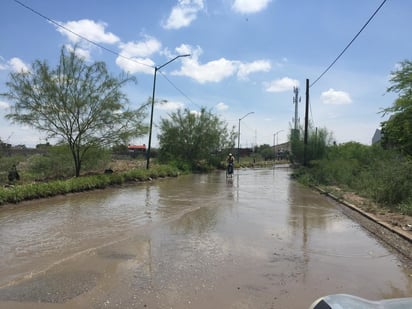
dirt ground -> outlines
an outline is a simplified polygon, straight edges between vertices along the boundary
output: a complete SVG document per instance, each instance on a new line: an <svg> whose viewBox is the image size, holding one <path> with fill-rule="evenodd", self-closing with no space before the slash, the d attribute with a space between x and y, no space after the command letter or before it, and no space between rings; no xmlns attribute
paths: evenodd
<svg viewBox="0 0 412 309"><path fill-rule="evenodd" d="M330 187L326 188L317 188L321 193L326 195L336 201L342 208L343 212L361 225L366 229L388 245L402 254L408 259L412 261L412 217L407 215L403 215L378 206L371 201L367 199L350 192L346 192L336 187Z"/></svg>
<svg viewBox="0 0 412 309"><path fill-rule="evenodd" d="M146 161L140 160L112 160L110 163L110 168L115 172L124 172L133 169L137 168L141 168L145 167Z"/></svg>

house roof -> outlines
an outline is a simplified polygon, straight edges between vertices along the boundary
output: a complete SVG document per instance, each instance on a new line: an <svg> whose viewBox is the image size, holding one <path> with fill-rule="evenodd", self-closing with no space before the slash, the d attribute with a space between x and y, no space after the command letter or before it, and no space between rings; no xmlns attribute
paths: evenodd
<svg viewBox="0 0 412 309"><path fill-rule="evenodd" d="M129 144L128 149L144 149L144 150L146 149L146 145L144 144L142 145L130 145Z"/></svg>

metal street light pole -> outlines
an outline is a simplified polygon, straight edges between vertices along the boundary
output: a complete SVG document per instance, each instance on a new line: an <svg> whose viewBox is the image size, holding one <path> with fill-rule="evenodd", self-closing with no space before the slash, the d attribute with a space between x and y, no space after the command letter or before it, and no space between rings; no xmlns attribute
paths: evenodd
<svg viewBox="0 0 412 309"><path fill-rule="evenodd" d="M151 112L150 122L149 129L149 137L147 153L147 160L146 169L149 169L150 163L151 142L152 136L153 115L154 109L155 97L156 79L157 71L159 70L168 64L181 57L187 57L191 55L189 54L182 54L184 55L179 55L175 57L169 61L160 66L155 66L154 71L153 89L152 93Z"/></svg>
<svg viewBox="0 0 412 309"><path fill-rule="evenodd" d="M240 163L240 121L249 115L254 113L255 112L250 112L243 116L244 117L239 118L238 131L238 145L237 154L238 158L237 159L238 163Z"/></svg>
<svg viewBox="0 0 412 309"><path fill-rule="evenodd" d="M280 130L274 133L274 145L275 147L278 143L278 133L282 132L285 130ZM276 140L276 144L275 142Z"/></svg>

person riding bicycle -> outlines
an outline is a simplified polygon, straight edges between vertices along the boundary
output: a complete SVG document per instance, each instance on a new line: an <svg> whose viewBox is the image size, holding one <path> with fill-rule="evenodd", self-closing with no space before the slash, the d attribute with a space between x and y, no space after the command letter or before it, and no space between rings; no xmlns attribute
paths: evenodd
<svg viewBox="0 0 412 309"><path fill-rule="evenodd" d="M228 168L228 174L232 174L233 172L233 167L235 158L234 157L230 152L227 158Z"/></svg>

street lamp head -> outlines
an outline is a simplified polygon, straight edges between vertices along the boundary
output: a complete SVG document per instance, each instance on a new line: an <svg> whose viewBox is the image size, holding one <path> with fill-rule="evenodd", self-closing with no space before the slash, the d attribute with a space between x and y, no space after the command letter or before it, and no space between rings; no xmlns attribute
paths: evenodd
<svg viewBox="0 0 412 309"><path fill-rule="evenodd" d="M151 109L149 129L149 138L147 152L146 154L147 158L146 168L149 169L150 160L151 144L152 133L153 117L155 98L156 78L157 71L159 70L170 63L181 57L187 57L191 55L189 54L183 54L177 56L165 63L159 66L155 66L154 69L153 89L152 92Z"/></svg>
<svg viewBox="0 0 412 309"><path fill-rule="evenodd" d="M241 120L248 116L249 115L254 113L255 112L250 112L248 113L241 118L239 118L238 133L238 145L237 154L238 158L237 159L239 164L240 162L240 124Z"/></svg>
<svg viewBox="0 0 412 309"><path fill-rule="evenodd" d="M239 121L243 119L249 115L252 114L254 114L254 112L250 112L248 113L242 117L238 119L240 120Z"/></svg>

